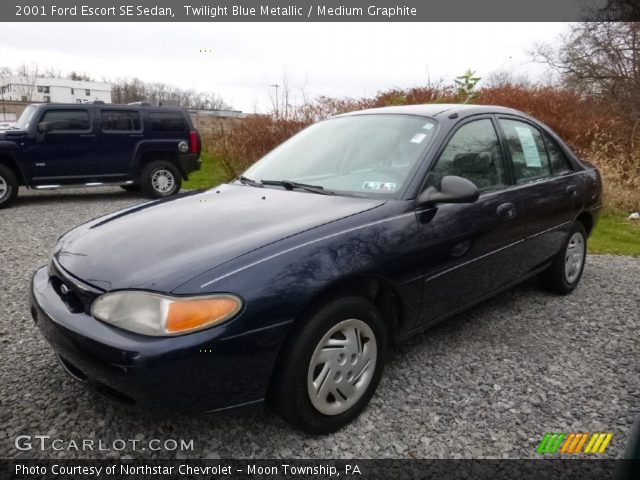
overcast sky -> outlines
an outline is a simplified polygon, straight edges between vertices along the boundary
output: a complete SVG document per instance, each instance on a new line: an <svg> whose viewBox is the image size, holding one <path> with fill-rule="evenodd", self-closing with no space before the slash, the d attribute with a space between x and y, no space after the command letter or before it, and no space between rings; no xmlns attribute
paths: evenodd
<svg viewBox="0 0 640 480"><path fill-rule="evenodd" d="M73 70L85 72L98 80L122 77L137 77L147 81L158 81L183 87L219 93L228 104L243 111L266 111L274 90L268 85L282 82L283 73L287 71L293 91L298 91L303 85L307 96L367 96L388 88L424 85L428 78L450 80L470 67L481 76L502 68L537 79L544 74L544 67L531 61L527 52L537 42L553 42L568 25L560 23L279 23L128 23L124 24L76 23L20 24L3 23L0 47L0 66L14 67L26 62L67 72ZM212 53L200 53L201 48Z"/></svg>

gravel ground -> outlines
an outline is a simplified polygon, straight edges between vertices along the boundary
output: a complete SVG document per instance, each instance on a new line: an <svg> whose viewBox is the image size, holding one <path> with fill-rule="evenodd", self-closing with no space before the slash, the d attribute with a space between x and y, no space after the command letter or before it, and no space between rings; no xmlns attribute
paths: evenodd
<svg viewBox="0 0 640 480"><path fill-rule="evenodd" d="M46 192L23 192L15 206L0 213L0 458L65 457L247 458L309 457L326 458L515 458L536 457L534 450L545 432L598 431L615 433L607 456L621 456L635 419L640 418L640 315L640 259L590 255L581 285L571 296L560 297L544 293L532 281L449 321L393 350L381 383L371 405L358 420L333 436L313 437L297 431L265 409L202 417L165 417L124 408L89 392L65 375L31 319L26 295L32 271L45 263L56 238L71 227L92 218L145 200L117 189ZM94 451L77 452L66 442L60 452L50 448L19 451L13 446L17 435L47 435L67 442L94 439ZM193 441L192 451L160 450L131 450L129 440L137 439L142 447L151 439ZM112 444L114 439L128 440L125 450L119 451L123 444Z"/></svg>

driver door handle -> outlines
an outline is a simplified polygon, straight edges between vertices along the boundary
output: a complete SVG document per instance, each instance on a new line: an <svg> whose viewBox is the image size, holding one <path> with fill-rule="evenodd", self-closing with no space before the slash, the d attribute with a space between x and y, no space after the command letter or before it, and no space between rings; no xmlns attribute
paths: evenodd
<svg viewBox="0 0 640 480"><path fill-rule="evenodd" d="M517 213L515 206L511 203L505 203L498 206L497 210L497 214L500 218L505 219L511 219L516 217Z"/></svg>

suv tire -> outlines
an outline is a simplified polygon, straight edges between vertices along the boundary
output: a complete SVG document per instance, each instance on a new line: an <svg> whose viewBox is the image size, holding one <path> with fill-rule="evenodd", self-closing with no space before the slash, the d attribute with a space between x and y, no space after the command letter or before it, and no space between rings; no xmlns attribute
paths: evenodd
<svg viewBox="0 0 640 480"><path fill-rule="evenodd" d="M178 193L181 187L181 176L177 168L171 163L167 161L152 161L143 168L140 182L143 193L147 196L153 198L160 198L169 196Z"/></svg>
<svg viewBox="0 0 640 480"><path fill-rule="evenodd" d="M15 198L17 196L19 187L17 179L13 171L4 165L0 164L0 208L7 207Z"/></svg>

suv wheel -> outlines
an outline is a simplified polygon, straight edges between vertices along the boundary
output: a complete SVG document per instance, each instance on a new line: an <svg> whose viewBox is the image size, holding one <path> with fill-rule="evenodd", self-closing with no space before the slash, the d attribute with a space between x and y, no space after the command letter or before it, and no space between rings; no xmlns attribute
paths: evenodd
<svg viewBox="0 0 640 480"><path fill-rule="evenodd" d="M152 198L159 198L169 196L177 193L181 187L181 177L179 172L175 166L169 162L165 161L153 161L144 167L141 176L141 186L144 194Z"/></svg>
<svg viewBox="0 0 640 480"><path fill-rule="evenodd" d="M282 417L310 433L323 434L337 430L355 419L368 404L376 389L382 373L386 350L386 333L384 321L375 306L363 298L348 296L324 302L300 319L299 327L294 330L277 366L269 398L270 404Z"/></svg>
<svg viewBox="0 0 640 480"><path fill-rule="evenodd" d="M17 196L19 187L17 179L14 173L6 166L0 164L0 208L8 206L15 198Z"/></svg>
<svg viewBox="0 0 640 480"><path fill-rule="evenodd" d="M576 222L572 228L563 247L554 260L550 267L541 274L539 278L543 287L552 292L564 295L573 291L580 281L583 271L585 262L587 247L587 238L585 229L582 223Z"/></svg>

